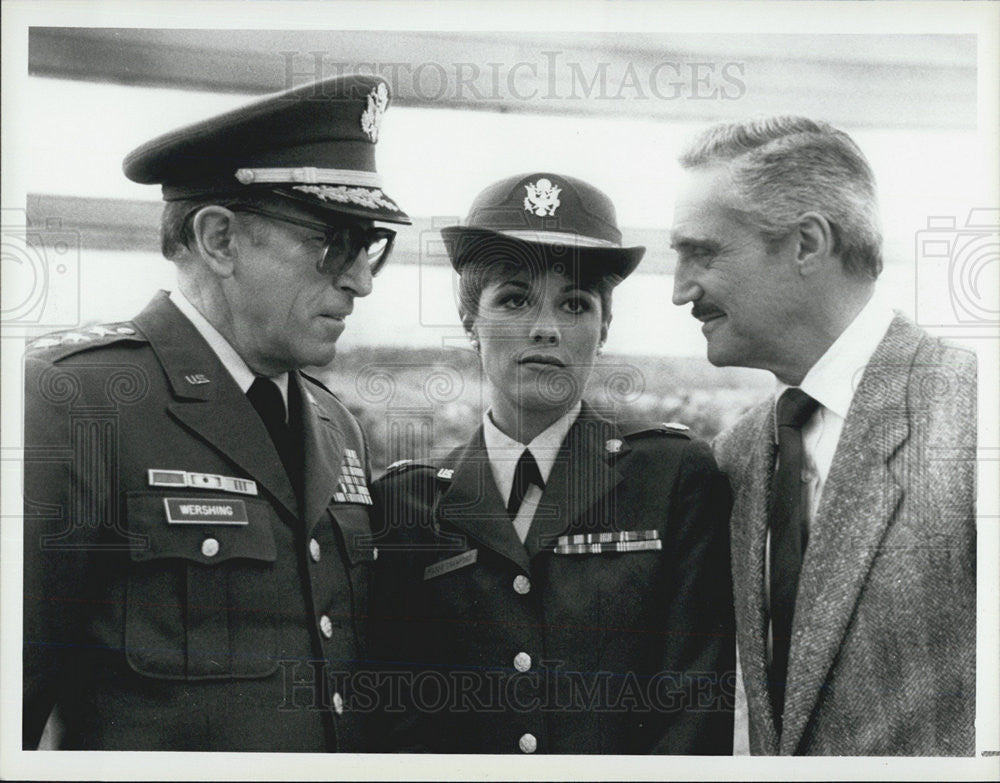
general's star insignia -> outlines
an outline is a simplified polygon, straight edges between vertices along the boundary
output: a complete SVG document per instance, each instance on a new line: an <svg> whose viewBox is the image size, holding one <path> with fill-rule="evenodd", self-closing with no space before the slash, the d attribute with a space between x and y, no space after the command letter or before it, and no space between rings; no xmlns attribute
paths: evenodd
<svg viewBox="0 0 1000 783"><path fill-rule="evenodd" d="M61 341L60 339L50 338L41 338L31 344L30 348L37 349L42 349L60 345Z"/></svg>

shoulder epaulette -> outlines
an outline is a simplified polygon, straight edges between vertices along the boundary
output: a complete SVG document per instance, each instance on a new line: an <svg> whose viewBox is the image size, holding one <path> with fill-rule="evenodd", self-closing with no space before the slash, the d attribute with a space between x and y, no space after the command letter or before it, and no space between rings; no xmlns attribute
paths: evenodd
<svg viewBox="0 0 1000 783"><path fill-rule="evenodd" d="M384 476L398 475L411 470L420 468L436 472L439 472L437 467L427 464L408 459L401 459L390 464L386 469Z"/></svg>
<svg viewBox="0 0 1000 783"><path fill-rule="evenodd" d="M146 338L129 322L107 324L98 324L82 327L72 330L44 335L28 344L27 349L29 353L36 354L44 352L47 358L56 361L80 352L124 341L146 342Z"/></svg>
<svg viewBox="0 0 1000 783"><path fill-rule="evenodd" d="M690 439L689 427L679 422L661 422L659 423L645 424L624 430L624 436L627 438L634 438L657 434L662 435L678 437Z"/></svg>

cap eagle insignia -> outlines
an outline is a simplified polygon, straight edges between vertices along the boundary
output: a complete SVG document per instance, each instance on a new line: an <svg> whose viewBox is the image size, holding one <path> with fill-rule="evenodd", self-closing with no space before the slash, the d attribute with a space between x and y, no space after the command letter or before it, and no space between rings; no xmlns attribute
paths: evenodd
<svg viewBox="0 0 1000 783"><path fill-rule="evenodd" d="M541 178L535 183L529 183L524 186L527 192L524 202L524 210L531 212L540 217L553 216L560 205L559 195L562 189L546 178Z"/></svg>
<svg viewBox="0 0 1000 783"><path fill-rule="evenodd" d="M367 106L361 117L361 127L363 131L373 143L377 142L381 120L389 101L387 86L383 83L379 83L367 96Z"/></svg>

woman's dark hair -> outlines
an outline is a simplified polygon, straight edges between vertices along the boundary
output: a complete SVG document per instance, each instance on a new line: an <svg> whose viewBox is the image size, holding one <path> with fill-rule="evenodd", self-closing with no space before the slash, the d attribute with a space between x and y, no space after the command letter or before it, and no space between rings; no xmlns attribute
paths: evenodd
<svg viewBox="0 0 1000 783"><path fill-rule="evenodd" d="M606 337L606 332L612 316L612 291L620 279L595 268L585 249L576 249L559 246L550 247L520 242L506 241L501 238L492 238L487 242L481 242L461 259L458 296L459 300L459 314L466 332L470 332L474 321L479 314L479 304L483 290L492 283L510 278L526 270L533 278L548 270L563 274L576 282L579 288L596 294L601 302L602 340Z"/></svg>

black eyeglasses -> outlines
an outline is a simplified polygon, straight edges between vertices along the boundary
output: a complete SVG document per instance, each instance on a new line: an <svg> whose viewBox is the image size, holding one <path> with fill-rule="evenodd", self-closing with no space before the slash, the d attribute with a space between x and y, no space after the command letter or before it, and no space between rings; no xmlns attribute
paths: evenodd
<svg viewBox="0 0 1000 783"><path fill-rule="evenodd" d="M251 213L325 233L326 241L316 266L320 273L338 277L358 256L363 249L366 253L370 272L373 277L381 270L390 255L396 234L393 230L381 227L364 228L357 223L346 223L341 226L333 226L326 224L288 216L278 212L254 206L235 205L230 207L234 211Z"/></svg>

